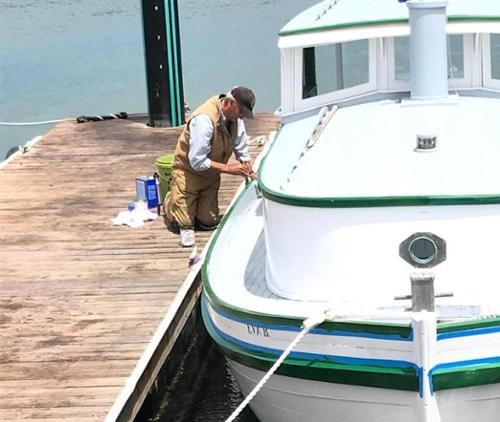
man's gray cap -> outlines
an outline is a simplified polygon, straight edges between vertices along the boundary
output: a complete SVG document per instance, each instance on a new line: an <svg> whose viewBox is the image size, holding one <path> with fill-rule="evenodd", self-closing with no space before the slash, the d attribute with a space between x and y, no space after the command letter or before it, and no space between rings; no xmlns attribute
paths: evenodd
<svg viewBox="0 0 500 422"><path fill-rule="evenodd" d="M233 98L237 101L240 107L241 112L245 118L254 119L253 113L253 109L255 105L256 99L253 91L248 88L241 86L237 86L232 89L230 93Z"/></svg>

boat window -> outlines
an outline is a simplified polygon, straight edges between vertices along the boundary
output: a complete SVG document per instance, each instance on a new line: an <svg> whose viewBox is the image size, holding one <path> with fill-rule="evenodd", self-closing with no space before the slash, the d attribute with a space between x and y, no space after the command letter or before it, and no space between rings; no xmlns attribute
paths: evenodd
<svg viewBox="0 0 500 422"><path fill-rule="evenodd" d="M464 39L463 35L457 34L448 35L448 79L463 79L465 72L464 45ZM394 63L395 69L395 79L398 81L409 81L409 37L397 37L395 40L394 52L395 51Z"/></svg>
<svg viewBox="0 0 500 422"><path fill-rule="evenodd" d="M395 39L395 77L397 81L409 81L410 75L410 71L409 64L410 60L409 55L409 37L399 37Z"/></svg>
<svg viewBox="0 0 500 422"><path fill-rule="evenodd" d="M490 39L490 43L491 65L491 78L493 79L500 80L500 34L491 34Z"/></svg>
<svg viewBox="0 0 500 422"><path fill-rule="evenodd" d="M345 89L368 83L370 75L369 68L369 45L368 40L358 40L344 43L305 48L303 50L303 66L302 97L304 99L313 97L331 92Z"/></svg>
<svg viewBox="0 0 500 422"><path fill-rule="evenodd" d="M448 79L463 79L464 77L465 62L464 57L464 39L463 35L448 35Z"/></svg>

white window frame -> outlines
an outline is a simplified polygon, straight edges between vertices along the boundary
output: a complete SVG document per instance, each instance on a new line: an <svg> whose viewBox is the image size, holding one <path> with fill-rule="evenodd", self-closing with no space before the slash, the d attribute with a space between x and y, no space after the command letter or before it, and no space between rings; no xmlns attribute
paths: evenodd
<svg viewBox="0 0 500 422"><path fill-rule="evenodd" d="M452 90L473 87L473 79L476 80L473 76L476 68L475 63L475 58L473 54L474 50L474 34L447 34L450 35L462 35L464 43L464 77L448 79L449 90ZM386 40L387 55L386 53L387 67L387 86L390 91L410 91L411 87L409 81L402 81L396 80L395 67L395 37L391 37Z"/></svg>
<svg viewBox="0 0 500 422"><path fill-rule="evenodd" d="M353 97L373 91L377 89L377 50L376 39L368 39L369 69L369 79L367 83L348 88L327 93L304 99L302 98L303 60L303 48L295 48L295 78L294 88L295 98L295 111L315 108L323 105L330 104L343 99ZM326 43L320 45L330 45ZM313 47L318 47L319 45L314 45Z"/></svg>
<svg viewBox="0 0 500 422"><path fill-rule="evenodd" d="M386 52L387 74L387 86L390 91L410 91L410 81L402 81L396 80L395 63L395 37L391 37L386 39Z"/></svg>
<svg viewBox="0 0 500 422"><path fill-rule="evenodd" d="M470 88L473 86L474 60L474 34L447 34L450 35L463 35L464 53L464 78L456 78L448 79L449 90L453 91L451 90L466 88Z"/></svg>
<svg viewBox="0 0 500 422"><path fill-rule="evenodd" d="M295 75L295 53L293 48L285 48L281 50L281 87L280 91L281 95L281 107L280 112L283 114L291 113L295 110L294 99L294 92L293 88Z"/></svg>
<svg viewBox="0 0 500 422"><path fill-rule="evenodd" d="M491 65L491 48L490 50L491 42L491 34L483 34L482 38L483 40L483 83L485 88L500 89L500 80L492 78L491 71L492 70ZM495 35L500 35L499 33Z"/></svg>

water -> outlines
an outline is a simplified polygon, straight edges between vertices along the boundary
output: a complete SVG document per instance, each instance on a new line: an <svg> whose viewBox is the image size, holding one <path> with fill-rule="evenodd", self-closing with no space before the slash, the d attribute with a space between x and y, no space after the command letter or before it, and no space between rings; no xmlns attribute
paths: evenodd
<svg viewBox="0 0 500 422"><path fill-rule="evenodd" d="M149 410L155 415L146 419L137 418L136 422L224 422L244 399L239 390L237 383L231 374L223 357L214 343L210 342L207 349L203 353L201 369L198 369L194 382L186 382L184 376L186 368L182 369L172 387L172 391L167 391L160 405L153 405ZM236 422L260 422L248 406L236 419Z"/></svg>
<svg viewBox="0 0 500 422"><path fill-rule="evenodd" d="M0 122L20 122L41 121L82 115L115 113L121 111L131 113L146 112L147 108L140 0L0 0ZM315 0L258 0L250 2L243 0L179 0L185 93L186 100L193 108L215 93L223 92L237 84L249 85L257 92L257 111L273 111L279 106L279 53L276 46L278 30L294 15L313 4ZM0 127L0 162L12 146L22 144L37 135L45 133L51 125L30 127Z"/></svg>
<svg viewBox="0 0 500 422"><path fill-rule="evenodd" d="M244 399L241 394L235 380L232 376L222 355L204 327L201 314L199 302L186 324L171 353L168 361L159 372L154 388L150 391L134 422L224 422ZM235 422L259 422L248 406L236 417Z"/></svg>

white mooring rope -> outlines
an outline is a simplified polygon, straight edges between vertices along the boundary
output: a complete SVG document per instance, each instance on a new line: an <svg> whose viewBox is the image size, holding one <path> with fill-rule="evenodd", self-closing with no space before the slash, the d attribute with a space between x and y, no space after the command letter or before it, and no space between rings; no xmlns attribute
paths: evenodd
<svg viewBox="0 0 500 422"><path fill-rule="evenodd" d="M234 411L225 422L233 422L267 382L292 351L308 332L323 322L326 318L328 310L320 313L316 316L312 316L303 321L303 329L283 352L274 364L239 406Z"/></svg>
<svg viewBox="0 0 500 422"><path fill-rule="evenodd" d="M66 121L75 120L72 118L66 118L64 119L60 119L43 121L35 122L0 122L1 127L2 126L32 126L48 124L54 123L58 123Z"/></svg>

